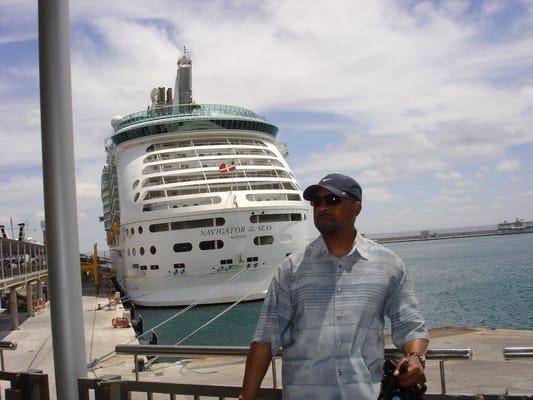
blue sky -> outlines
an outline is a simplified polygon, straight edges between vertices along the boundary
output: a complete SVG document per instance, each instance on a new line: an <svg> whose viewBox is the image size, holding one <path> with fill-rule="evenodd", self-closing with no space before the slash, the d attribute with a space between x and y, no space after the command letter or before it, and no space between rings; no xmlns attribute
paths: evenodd
<svg viewBox="0 0 533 400"><path fill-rule="evenodd" d="M82 252L90 249L95 241L105 249L99 193L100 172L105 160L104 140L111 135L110 120L115 114L124 115L146 108L152 86L173 86L176 61L185 45L191 49L193 61L193 92L196 102L240 105L258 112L280 127L279 140L289 146L289 163L304 187L332 171L344 172L358 178L364 189L364 210L359 222L360 230L368 233L492 224L518 217L533 219L533 3L524 1L337 1L334 8L328 2L285 1L81 1L70 1L72 78L80 245ZM35 0L3 0L0 6L0 136L4 145L0 150L0 223L28 221L33 236L39 237L39 222L43 219L38 78L37 6Z"/></svg>

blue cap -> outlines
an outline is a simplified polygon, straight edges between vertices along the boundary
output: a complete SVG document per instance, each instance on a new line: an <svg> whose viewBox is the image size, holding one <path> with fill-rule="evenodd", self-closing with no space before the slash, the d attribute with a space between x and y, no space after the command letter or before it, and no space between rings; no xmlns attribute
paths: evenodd
<svg viewBox="0 0 533 400"><path fill-rule="evenodd" d="M303 193L304 200L311 200L318 190L322 188L339 197L346 197L350 196L360 201L362 200L362 189L358 182L346 175L335 173L327 175L320 180L318 184L307 187Z"/></svg>

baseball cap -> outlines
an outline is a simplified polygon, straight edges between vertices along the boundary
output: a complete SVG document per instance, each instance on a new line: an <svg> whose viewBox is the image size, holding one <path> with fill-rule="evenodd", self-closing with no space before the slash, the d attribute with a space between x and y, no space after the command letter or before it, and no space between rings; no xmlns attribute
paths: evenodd
<svg viewBox="0 0 533 400"><path fill-rule="evenodd" d="M358 182L348 176L337 173L333 173L325 176L317 184L307 187L303 193L304 200L311 200L318 190L322 188L327 190L333 194L340 197L346 197L350 196L355 198L360 201L362 200L362 189Z"/></svg>

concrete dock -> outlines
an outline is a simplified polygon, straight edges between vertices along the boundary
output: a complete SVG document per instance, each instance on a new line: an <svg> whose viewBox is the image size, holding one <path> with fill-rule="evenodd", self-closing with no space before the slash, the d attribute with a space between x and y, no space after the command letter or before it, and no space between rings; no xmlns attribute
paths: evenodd
<svg viewBox="0 0 533 400"><path fill-rule="evenodd" d="M12 372L26 371L30 369L40 370L48 375L51 395L52 400L56 398L51 331L50 312L47 304L42 310L36 312L35 317L27 317L26 313L19 313L19 330L10 331L9 314L3 310L0 314L0 339L6 341L12 341L17 343L17 349L13 351L4 351L5 370ZM83 308L85 332L86 354L88 360L93 360L113 351L116 344L132 342L137 343L134 332L132 328L113 328L111 319L123 316L124 309L121 304L109 307L104 307L108 302L108 296L83 295ZM10 387L8 382L0 381L0 387L3 393L5 388ZM95 377L89 371L88 377ZM103 309L98 310L99 303ZM117 359L110 359L116 363Z"/></svg>
<svg viewBox="0 0 533 400"><path fill-rule="evenodd" d="M474 355L473 360L445 361L446 385L448 394L492 394L533 395L533 359L503 360L502 351L503 347L533 346L533 331L477 329L473 328L440 328L431 331L432 340L429 348L472 348ZM18 342L18 348L14 351L4 351L6 370L15 372L38 368L49 375L51 397L55 399L54 373L49 311L45 309L37 313L36 317L21 319L18 331L8 331L9 317L0 313L0 339ZM172 363L156 363L149 370L140 373L140 380L211 385L241 385L244 368L244 357L201 357ZM98 304L106 304L106 298L85 295L83 301L87 360L93 360L113 351L116 344L135 342L133 328L113 328L111 320L116 317L121 317L124 311L120 305L107 311L98 310ZM123 379L134 380L133 357L113 355L89 371L88 376L121 375ZM428 393L437 393L441 392L439 365L438 361L427 361ZM263 387L272 387L272 377L269 369ZM281 382L281 362L278 361L278 382ZM132 398L147 398L140 394L135 394Z"/></svg>

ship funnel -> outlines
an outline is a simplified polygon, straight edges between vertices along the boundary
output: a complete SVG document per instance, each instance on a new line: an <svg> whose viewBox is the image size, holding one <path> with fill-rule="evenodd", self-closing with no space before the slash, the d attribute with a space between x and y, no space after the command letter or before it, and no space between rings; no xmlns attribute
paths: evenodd
<svg viewBox="0 0 533 400"><path fill-rule="evenodd" d="M177 63L177 74L175 84L174 95L174 99L173 104L192 104L193 101L192 96L192 60L188 56L186 47L184 50L184 55L180 57Z"/></svg>

